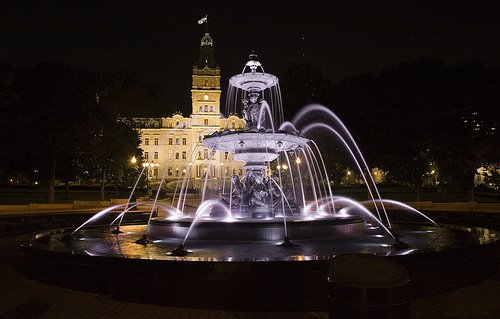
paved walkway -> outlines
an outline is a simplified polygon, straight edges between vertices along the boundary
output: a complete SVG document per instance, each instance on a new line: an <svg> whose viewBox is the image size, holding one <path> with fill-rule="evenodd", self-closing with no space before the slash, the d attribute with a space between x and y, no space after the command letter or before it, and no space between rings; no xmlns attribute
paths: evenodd
<svg viewBox="0 0 500 319"><path fill-rule="evenodd" d="M123 319L128 318L236 318L240 319L261 318L271 318L324 319L328 318L328 312L283 312L277 313L257 312L243 312L190 309L130 303L115 301L89 294L62 289L57 287L44 285L26 278L19 274L9 262L15 252L15 240L11 238L1 238L0 243L0 319L53 318L69 318L73 319L84 318L104 318L108 319L117 318ZM500 319L500 276L496 276L477 285L471 286L437 296L413 300L412 305L413 318L463 318Z"/></svg>

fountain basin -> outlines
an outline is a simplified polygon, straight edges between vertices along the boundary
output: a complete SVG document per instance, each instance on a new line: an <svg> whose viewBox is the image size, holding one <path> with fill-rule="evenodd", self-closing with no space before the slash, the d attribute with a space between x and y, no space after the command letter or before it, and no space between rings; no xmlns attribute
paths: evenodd
<svg viewBox="0 0 500 319"><path fill-rule="evenodd" d="M268 220L236 220L232 222L210 221L200 221L191 231L189 235L189 240L213 240L236 241L277 241L282 240L285 236L284 226L282 217ZM365 231L365 222L363 218L350 216L330 218L312 220L298 219L287 221L287 226L288 236L293 239L330 238L358 235ZM154 240L169 238L170 239L184 239L185 236L192 222L192 219L186 219L176 220L160 218L153 218L150 223L148 233L149 237Z"/></svg>
<svg viewBox="0 0 500 319"><path fill-rule="evenodd" d="M34 234L33 239L28 238L21 244L22 271L34 279L72 289L96 293L112 299L191 308L235 310L241 311L282 311L326 310L328 306L328 265L330 259L341 254L356 253L375 254L396 260L406 268L410 276L413 298L433 295L482 281L492 275L495 265L495 254L499 249L499 232L477 227L445 226L439 228L423 225L394 224L395 230L412 248L398 251L390 247L391 238L373 237L381 232L370 228L362 235L345 238L292 240L299 246L286 248L280 247L269 241L235 242L207 241L187 241L186 247L191 253L184 257L170 256L166 253L178 246L180 240L159 240L145 246L134 243L144 233L145 225L122 226L123 233L119 235L110 234L109 228L85 228L71 241L62 243L59 239L67 230L61 229Z"/></svg>

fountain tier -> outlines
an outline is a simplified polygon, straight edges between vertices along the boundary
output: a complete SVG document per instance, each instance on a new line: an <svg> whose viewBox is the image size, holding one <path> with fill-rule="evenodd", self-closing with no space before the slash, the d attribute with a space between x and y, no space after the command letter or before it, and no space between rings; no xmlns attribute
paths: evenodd
<svg viewBox="0 0 500 319"><path fill-rule="evenodd" d="M192 230L189 236L190 240L223 240L228 242L235 241L281 241L285 236L282 220L249 220L229 222L223 222L215 220L199 222ZM365 230L365 222L363 218L352 216L342 216L344 217L327 218L320 220L312 220L296 219L288 222L288 235L295 239L333 238L348 237L362 234ZM188 231L192 221L188 219L173 220L160 218L156 218L151 221L149 228L149 238L155 240L159 240L167 238L174 239L183 239Z"/></svg>
<svg viewBox="0 0 500 319"><path fill-rule="evenodd" d="M229 152L233 154L233 159L248 162L269 162L275 160L280 152L294 150L304 146L309 142L309 139L288 133L284 132L269 132L263 131L247 131L237 132L225 131L221 133L217 132L208 137L204 138L203 145L208 148L214 150L219 150Z"/></svg>

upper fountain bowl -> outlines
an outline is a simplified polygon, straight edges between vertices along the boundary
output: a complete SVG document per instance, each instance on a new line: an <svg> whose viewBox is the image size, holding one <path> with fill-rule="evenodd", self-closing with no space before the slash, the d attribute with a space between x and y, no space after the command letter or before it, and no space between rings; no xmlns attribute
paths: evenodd
<svg viewBox="0 0 500 319"><path fill-rule="evenodd" d="M249 72L236 75L230 78L229 83L233 86L240 89L250 92L259 92L265 89L270 88L274 86L278 83L278 78L272 74L264 73L253 72Z"/></svg>
<svg viewBox="0 0 500 319"><path fill-rule="evenodd" d="M246 63L242 73L234 76L229 80L230 85L243 90L250 92L259 92L265 89L270 88L274 86L278 83L278 78L271 74L265 73L261 63L257 59L258 56L254 53L249 55L249 61Z"/></svg>

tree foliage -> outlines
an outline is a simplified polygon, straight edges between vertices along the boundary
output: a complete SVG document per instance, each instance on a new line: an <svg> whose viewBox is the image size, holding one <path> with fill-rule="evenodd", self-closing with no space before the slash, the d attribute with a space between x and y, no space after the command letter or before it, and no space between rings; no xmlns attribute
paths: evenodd
<svg viewBox="0 0 500 319"><path fill-rule="evenodd" d="M10 138L3 146L3 156L2 170L12 172L27 174L37 172L41 173L48 188L48 202L54 202L54 183L56 178L66 182L78 180L89 176L88 172L94 164L90 159L98 159L101 166L116 170L117 165L112 166L108 163L127 163L132 155L140 156L139 143L137 132L116 122L116 112L112 106L115 100L100 97L106 89L101 75L87 70L70 68L62 64L54 62L41 62L34 65L21 67L13 71L12 80L8 86L2 88L2 96L11 96L10 102L2 103L2 108L8 110L9 117L2 129ZM0 65L0 83L3 74ZM115 91L114 98L120 95Z"/></svg>
<svg viewBox="0 0 500 319"><path fill-rule="evenodd" d="M391 177L400 183L408 183L416 188L418 193L422 186L423 180L432 163L437 164L443 188L458 195L460 199L470 198L473 185L473 177L477 168L498 150L498 134L496 130L500 118L498 108L494 107L499 98L500 72L499 68L490 68L477 63L470 63L450 66L437 59L431 58L405 64L373 74L349 78L337 84L334 90L335 94L334 106L346 115L346 120L359 138L363 149L368 155L371 164L376 165L390 172Z"/></svg>

